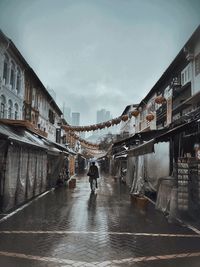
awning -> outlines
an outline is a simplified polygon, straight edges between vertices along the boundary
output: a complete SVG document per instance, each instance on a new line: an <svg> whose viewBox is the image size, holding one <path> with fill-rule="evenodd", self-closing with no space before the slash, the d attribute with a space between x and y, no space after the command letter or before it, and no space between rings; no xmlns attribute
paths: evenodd
<svg viewBox="0 0 200 267"><path fill-rule="evenodd" d="M137 156L146 154L151 153L155 152L154 151L154 145L155 139L153 139L140 145L127 151L128 155L131 156Z"/></svg>
<svg viewBox="0 0 200 267"><path fill-rule="evenodd" d="M0 135L2 139L12 141L13 143L17 143L29 146L33 146L39 148L37 149L41 149L46 150L49 155L53 155L57 156L61 153L66 153L67 155L72 154L71 150L70 153L67 148L63 146L49 140L44 137L39 136L36 134L30 131L25 129L25 128L8 125L2 124L0 122Z"/></svg>
<svg viewBox="0 0 200 267"><path fill-rule="evenodd" d="M193 120L190 122L185 123L173 128L169 130L165 133L155 138L155 143L162 142L170 141L169 140L170 138L175 135L185 131L186 130L193 126L194 126L197 121L197 119L195 120Z"/></svg>
<svg viewBox="0 0 200 267"><path fill-rule="evenodd" d="M135 144L139 141L148 141L156 137L156 136L160 136L160 135L165 133L168 130L166 129L160 129L156 130L151 130L146 132L142 132L136 133L132 136L125 139L123 139L119 141L114 142L112 149L116 149L125 146L133 145Z"/></svg>
<svg viewBox="0 0 200 267"><path fill-rule="evenodd" d="M12 127L7 125L1 124L0 125L0 135L1 135L3 139L9 140L14 142L24 144L26 145L38 147L38 148L47 150L49 148L39 141L39 138L35 139L34 134L32 134L25 130L21 128Z"/></svg>

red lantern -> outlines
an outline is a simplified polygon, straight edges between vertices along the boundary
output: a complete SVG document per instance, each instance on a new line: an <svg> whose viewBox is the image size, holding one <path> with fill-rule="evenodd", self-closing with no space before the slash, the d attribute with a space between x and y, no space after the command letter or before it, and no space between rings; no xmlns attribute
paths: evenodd
<svg viewBox="0 0 200 267"><path fill-rule="evenodd" d="M154 115L151 113L146 116L146 120L150 122L151 121L154 119Z"/></svg>
<svg viewBox="0 0 200 267"><path fill-rule="evenodd" d="M100 124L99 127L99 129L103 129L105 127L104 124Z"/></svg>
<svg viewBox="0 0 200 267"><path fill-rule="evenodd" d="M123 115L121 118L124 122L128 120L128 115Z"/></svg>
<svg viewBox="0 0 200 267"><path fill-rule="evenodd" d="M161 95L157 96L155 99L155 103L160 104L162 104L167 100Z"/></svg>
<svg viewBox="0 0 200 267"><path fill-rule="evenodd" d="M137 117L139 115L139 111L136 109L132 111L131 114L132 116Z"/></svg>
<svg viewBox="0 0 200 267"><path fill-rule="evenodd" d="M112 122L109 121L105 122L105 126L108 127L112 126L111 125L111 123Z"/></svg>
<svg viewBox="0 0 200 267"><path fill-rule="evenodd" d="M116 119L112 119L111 124L114 125L116 124Z"/></svg>
<svg viewBox="0 0 200 267"><path fill-rule="evenodd" d="M121 117L119 117L114 120L116 120L115 123L116 125L120 123L121 121Z"/></svg>

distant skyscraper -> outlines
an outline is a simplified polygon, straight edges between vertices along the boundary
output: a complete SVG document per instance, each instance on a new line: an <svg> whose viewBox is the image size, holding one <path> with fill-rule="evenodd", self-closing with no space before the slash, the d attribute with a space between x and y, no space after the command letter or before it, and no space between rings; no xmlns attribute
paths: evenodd
<svg viewBox="0 0 200 267"><path fill-rule="evenodd" d="M111 116L110 111L104 110L106 109L100 109L102 110L98 110L97 113L97 123L99 123L107 121L111 119ZM107 134L109 131L110 130L106 128L102 130L100 130L101 135Z"/></svg>
<svg viewBox="0 0 200 267"><path fill-rule="evenodd" d="M76 112L72 112L72 117L71 124L74 126L79 126L80 124L80 113Z"/></svg>
<svg viewBox="0 0 200 267"><path fill-rule="evenodd" d="M65 102L63 105L63 113L64 117L68 124L71 124L71 108L67 107L65 107Z"/></svg>
<svg viewBox="0 0 200 267"><path fill-rule="evenodd" d="M71 123L71 109L67 107L65 109L64 116L66 120L70 125Z"/></svg>
<svg viewBox="0 0 200 267"><path fill-rule="evenodd" d="M111 119L111 116L110 111L106 111L105 118L106 121Z"/></svg>
<svg viewBox="0 0 200 267"><path fill-rule="evenodd" d="M110 120L111 118L111 116L110 111L106 111L105 109L100 109L102 110L98 110L97 113L97 123L99 123Z"/></svg>

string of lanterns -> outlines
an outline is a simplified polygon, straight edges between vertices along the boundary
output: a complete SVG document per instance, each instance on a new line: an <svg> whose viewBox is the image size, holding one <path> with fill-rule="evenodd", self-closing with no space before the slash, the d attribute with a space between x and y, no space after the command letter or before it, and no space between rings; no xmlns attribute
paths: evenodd
<svg viewBox="0 0 200 267"><path fill-rule="evenodd" d="M87 141L86 140L81 138L77 135L74 133L76 132L70 131L69 134L72 138L78 140L81 144L82 146L87 148L94 149L98 149L99 147L99 145L97 144L92 143Z"/></svg>
<svg viewBox="0 0 200 267"><path fill-rule="evenodd" d="M76 126L66 125L62 125L62 128L66 131L84 132L95 131L95 130L99 130L103 129L107 127L108 128L112 126L117 125L122 121L126 121L133 116L135 116L136 117L139 113L139 111L135 110L128 115L123 115L119 117L115 118L105 122L92 125L86 126Z"/></svg>
<svg viewBox="0 0 200 267"><path fill-rule="evenodd" d="M66 125L62 125L62 127L65 131L73 133L74 132L86 132L100 130L106 128L113 127L111 126L117 125L122 121L124 122L131 118L133 115L133 117L137 117L140 113L142 110L140 106L139 108L135 109L132 111L127 115L123 115L110 120L105 122L87 126L73 126L68 124ZM162 104L166 103L166 98L161 95L157 95L154 100L156 104ZM153 113L150 113L146 115L146 120L148 121L152 121L154 118L155 117ZM89 143L83 139L82 138L82 142L84 142ZM81 139L78 136L79 140ZM95 144L90 144L93 145Z"/></svg>

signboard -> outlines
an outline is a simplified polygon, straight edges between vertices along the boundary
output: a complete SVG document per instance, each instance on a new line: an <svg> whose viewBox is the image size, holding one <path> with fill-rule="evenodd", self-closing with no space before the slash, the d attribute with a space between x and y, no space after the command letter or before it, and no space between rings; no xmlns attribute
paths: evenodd
<svg viewBox="0 0 200 267"><path fill-rule="evenodd" d="M167 99L167 125L171 123L172 121L172 97L171 97Z"/></svg>

